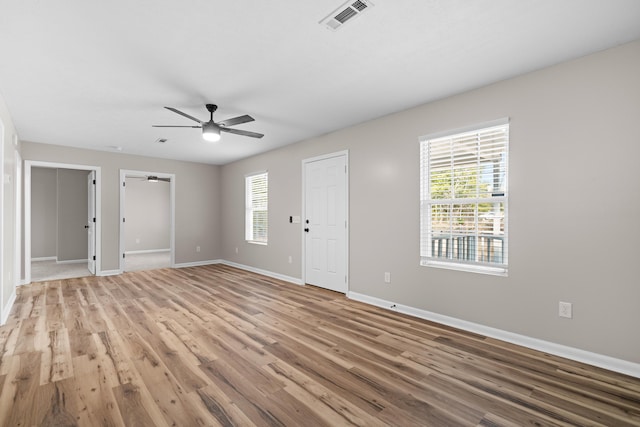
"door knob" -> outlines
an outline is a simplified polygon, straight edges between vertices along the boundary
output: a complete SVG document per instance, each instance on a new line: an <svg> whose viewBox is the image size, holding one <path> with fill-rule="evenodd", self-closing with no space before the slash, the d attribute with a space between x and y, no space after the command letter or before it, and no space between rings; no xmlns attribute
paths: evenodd
<svg viewBox="0 0 640 427"><path fill-rule="evenodd" d="M89 228L89 225L85 225L84 228L87 229Z"/></svg>

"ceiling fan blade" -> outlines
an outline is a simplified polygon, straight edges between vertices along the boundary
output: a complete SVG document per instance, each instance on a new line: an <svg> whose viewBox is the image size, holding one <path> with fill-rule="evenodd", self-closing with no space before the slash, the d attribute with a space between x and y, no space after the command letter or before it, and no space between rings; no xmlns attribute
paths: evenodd
<svg viewBox="0 0 640 427"><path fill-rule="evenodd" d="M202 121L181 111L171 107L167 107L165 106L164 108L190 119L199 123L203 123Z"/></svg>
<svg viewBox="0 0 640 427"><path fill-rule="evenodd" d="M242 130L229 128L221 127L219 131L224 132L235 134L251 137L256 138L261 138L265 135L259 133Z"/></svg>
<svg viewBox="0 0 640 427"><path fill-rule="evenodd" d="M173 125L152 125L152 127L166 127L183 128L201 128L201 126L191 126Z"/></svg>
<svg viewBox="0 0 640 427"><path fill-rule="evenodd" d="M248 115L244 115L217 122L216 124L220 126L231 126L235 125L249 122L254 121L254 120L255 119Z"/></svg>

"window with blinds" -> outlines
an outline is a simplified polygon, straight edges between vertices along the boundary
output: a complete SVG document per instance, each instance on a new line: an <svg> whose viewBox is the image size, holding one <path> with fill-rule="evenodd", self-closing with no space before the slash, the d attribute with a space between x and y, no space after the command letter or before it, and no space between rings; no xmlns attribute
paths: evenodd
<svg viewBox="0 0 640 427"><path fill-rule="evenodd" d="M246 203L245 239L250 242L267 244L268 238L268 172L263 172L246 176L245 181Z"/></svg>
<svg viewBox="0 0 640 427"><path fill-rule="evenodd" d="M470 129L443 134L427 136L420 139L420 219L420 249L421 265L434 266L494 274L506 275L508 264L507 248L508 160L509 126L507 118Z"/></svg>

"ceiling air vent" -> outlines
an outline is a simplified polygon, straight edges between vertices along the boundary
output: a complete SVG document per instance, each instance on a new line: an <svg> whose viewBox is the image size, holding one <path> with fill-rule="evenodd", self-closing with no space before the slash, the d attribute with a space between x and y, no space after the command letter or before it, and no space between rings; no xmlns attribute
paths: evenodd
<svg viewBox="0 0 640 427"><path fill-rule="evenodd" d="M368 0L349 0L335 10L322 20L319 22L332 30L336 30L341 27L347 22L360 15L367 10L374 6L372 2Z"/></svg>

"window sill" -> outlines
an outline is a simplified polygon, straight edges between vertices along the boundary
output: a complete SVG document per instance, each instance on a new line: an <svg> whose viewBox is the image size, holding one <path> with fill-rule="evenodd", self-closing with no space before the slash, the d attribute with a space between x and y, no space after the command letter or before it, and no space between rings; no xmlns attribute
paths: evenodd
<svg viewBox="0 0 640 427"><path fill-rule="evenodd" d="M508 267L496 267L476 265L466 264L451 262L446 262L431 260L424 260L419 264L422 266L445 269L467 272L492 275L506 277L508 276Z"/></svg>
<svg viewBox="0 0 640 427"><path fill-rule="evenodd" d="M256 241L248 240L245 242L252 244L264 246L267 246L268 243L266 242Z"/></svg>

